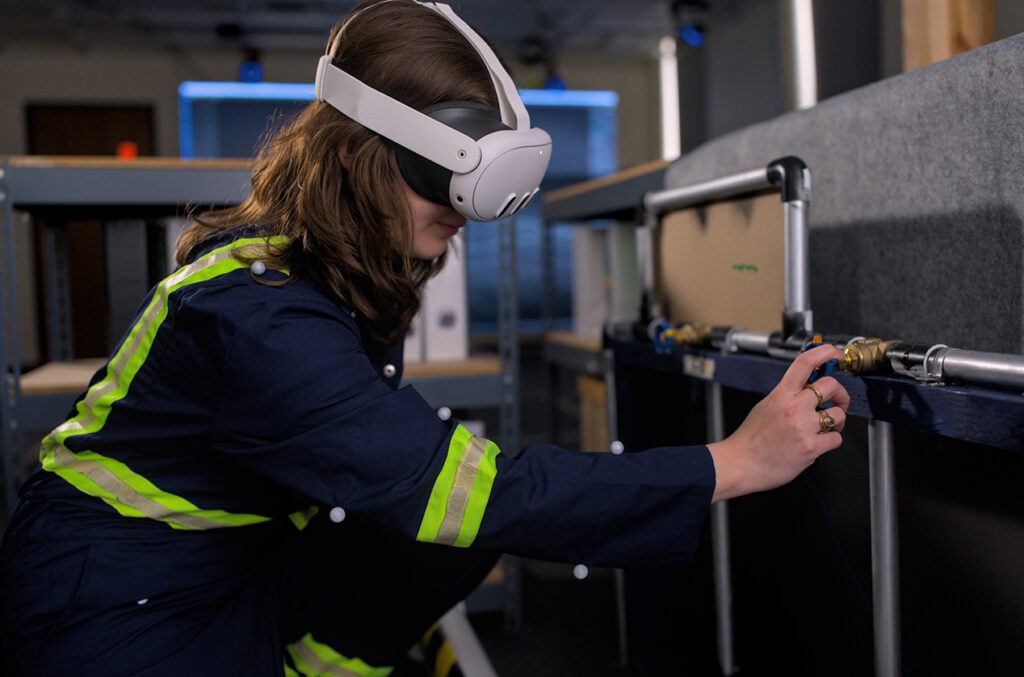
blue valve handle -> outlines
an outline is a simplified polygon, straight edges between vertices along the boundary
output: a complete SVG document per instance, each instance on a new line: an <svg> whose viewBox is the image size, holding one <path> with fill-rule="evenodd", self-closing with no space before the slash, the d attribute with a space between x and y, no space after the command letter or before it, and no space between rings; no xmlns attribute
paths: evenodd
<svg viewBox="0 0 1024 677"><path fill-rule="evenodd" d="M651 337L655 347L656 352L663 353L671 352L674 342L669 330L673 327L666 321L659 321L654 327Z"/></svg>
<svg viewBox="0 0 1024 677"><path fill-rule="evenodd" d="M837 360L829 360L821 366L817 368L813 371L808 379L808 384L812 384L821 378L828 376L834 376L837 368ZM802 352L806 352L819 346L826 345L824 342L814 342L812 341L805 346ZM830 408L833 406L832 400L826 400L817 409L822 410Z"/></svg>

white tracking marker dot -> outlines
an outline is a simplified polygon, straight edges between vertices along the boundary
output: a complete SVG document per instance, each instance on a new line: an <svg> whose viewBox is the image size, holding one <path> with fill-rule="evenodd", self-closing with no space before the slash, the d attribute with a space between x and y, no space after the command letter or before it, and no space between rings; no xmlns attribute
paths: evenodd
<svg viewBox="0 0 1024 677"><path fill-rule="evenodd" d="M610 450L613 455L621 455L624 451L624 446L622 442L618 440L614 440L610 446Z"/></svg>
<svg viewBox="0 0 1024 677"><path fill-rule="evenodd" d="M256 260L251 265L251 269L254 274L258 276L263 275L266 271L266 265L262 261Z"/></svg>
<svg viewBox="0 0 1024 677"><path fill-rule="evenodd" d="M143 606L148 603L149 599L147 598L142 598L137 601L137 605L139 606Z"/></svg>
<svg viewBox="0 0 1024 677"><path fill-rule="evenodd" d="M341 507L333 507L329 513L329 517L332 522L339 523L343 521L346 517L346 511Z"/></svg>
<svg viewBox="0 0 1024 677"><path fill-rule="evenodd" d="M585 579L589 575L589 570L587 566L583 564L577 564L573 569L573 575L576 579L581 580Z"/></svg>
<svg viewBox="0 0 1024 677"><path fill-rule="evenodd" d="M442 407L437 410L437 414L439 418L443 421L447 421L451 418L452 414L451 409L447 407Z"/></svg>

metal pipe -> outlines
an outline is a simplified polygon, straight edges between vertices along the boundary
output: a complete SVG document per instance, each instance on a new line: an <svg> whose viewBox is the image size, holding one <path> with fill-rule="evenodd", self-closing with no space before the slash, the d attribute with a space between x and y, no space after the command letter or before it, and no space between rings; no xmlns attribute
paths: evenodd
<svg viewBox="0 0 1024 677"><path fill-rule="evenodd" d="M786 311L803 314L804 324L803 329L809 332L813 329L810 314L809 269L809 252L807 218L807 203L802 200L784 202L784 233L785 283L784 298Z"/></svg>
<svg viewBox="0 0 1024 677"><path fill-rule="evenodd" d="M460 602L443 616L439 622L440 628L449 642L456 656L461 673L467 677L497 677L497 673L476 633L468 620L465 603Z"/></svg>
<svg viewBox="0 0 1024 677"><path fill-rule="evenodd" d="M945 377L971 382L1020 388L1024 388L1024 355L978 352L949 348L941 351L939 357L941 374Z"/></svg>
<svg viewBox="0 0 1024 677"><path fill-rule="evenodd" d="M735 663L733 638L732 595L730 563L730 544L727 501L720 501L711 506L711 530L713 562L713 573L716 609L717 642L718 656L722 674L728 676L735 674L738 669ZM724 420L721 384L709 383L705 387L707 406L707 431L711 442L724 440Z"/></svg>
<svg viewBox="0 0 1024 677"><path fill-rule="evenodd" d="M893 424L872 419L869 423L869 460L874 628L876 677L898 677L900 673L900 625L896 486L893 459Z"/></svg>
<svg viewBox="0 0 1024 677"><path fill-rule="evenodd" d="M616 594L616 608L617 632L620 666L624 668L628 666L629 657L628 652L628 631L626 611L625 576L623 569L616 569L614 575ZM604 377L606 393L606 401L607 429L610 442L618 439L615 380L614 353L611 349L605 349L604 354Z"/></svg>
<svg viewBox="0 0 1024 677"><path fill-rule="evenodd" d="M650 192L644 196L644 207L647 214L658 214L713 200L718 200L741 194L774 188L768 178L767 168L759 168L737 174L683 187Z"/></svg>
<svg viewBox="0 0 1024 677"><path fill-rule="evenodd" d="M767 353L771 334L768 332L760 332L741 330L737 330L731 334L731 340L736 348L746 352L763 353Z"/></svg>
<svg viewBox="0 0 1024 677"><path fill-rule="evenodd" d="M22 432L17 421L21 400L20 382L21 376L21 359L18 333L11 328L16 327L17 309L17 296L15 272L13 194L9 161L5 160L0 164L0 263L0 358L0 453L3 469L3 507L8 518L12 516L17 500L17 491L23 479L24 466L21 454L24 449Z"/></svg>

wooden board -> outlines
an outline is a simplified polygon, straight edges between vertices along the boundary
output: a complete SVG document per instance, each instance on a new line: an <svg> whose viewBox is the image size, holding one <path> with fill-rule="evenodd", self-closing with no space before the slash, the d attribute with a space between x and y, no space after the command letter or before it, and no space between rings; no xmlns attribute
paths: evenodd
<svg viewBox="0 0 1024 677"><path fill-rule="evenodd" d="M543 200L545 204L553 203L558 201L572 198L607 187L616 183L623 182L641 175L662 170L671 163L667 160L656 160L637 165L609 175L571 185L563 188L545 193ZM638 201L641 196L637 196Z"/></svg>
<svg viewBox="0 0 1024 677"><path fill-rule="evenodd" d="M16 168L74 168L93 169L97 168L184 169L252 169L251 161L243 159L185 159L174 157L146 157L133 160L123 160L115 157L93 156L9 156L10 166Z"/></svg>
<svg viewBox="0 0 1024 677"><path fill-rule="evenodd" d="M407 380L412 379L433 378L460 376L496 375L501 373L501 366L500 359L496 356L476 356L463 361L414 362L404 365L403 379Z"/></svg>
<svg viewBox="0 0 1024 677"><path fill-rule="evenodd" d="M884 421L917 429L925 432L1010 450L1024 451L1024 398L1019 391L961 384L927 385L906 377L883 375L853 376L838 373L837 378L851 395L850 415ZM652 344L630 341L613 343L617 368L638 367L686 377L683 358L690 356L713 362L709 380L730 388L765 394L775 387L790 364L785 360L750 354L723 355L713 352L678 348L669 353L656 353ZM620 409L630 405L620 402Z"/></svg>
<svg viewBox="0 0 1024 677"><path fill-rule="evenodd" d="M959 54L995 41L995 0L902 0L902 28L904 72L950 58Z"/></svg>
<svg viewBox="0 0 1024 677"><path fill-rule="evenodd" d="M563 345L574 348L600 354L602 350L601 342L588 336L578 334L573 332L565 331L550 331L543 336L546 342Z"/></svg>
<svg viewBox="0 0 1024 677"><path fill-rule="evenodd" d="M106 362L105 358L75 360L71 362L52 362L24 374L20 381L22 394L27 396L55 394L78 393L84 390L95 372Z"/></svg>

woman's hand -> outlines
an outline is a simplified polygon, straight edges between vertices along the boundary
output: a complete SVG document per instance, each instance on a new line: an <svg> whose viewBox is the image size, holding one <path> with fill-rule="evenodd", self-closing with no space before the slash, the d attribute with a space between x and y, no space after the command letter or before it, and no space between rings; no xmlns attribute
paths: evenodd
<svg viewBox="0 0 1024 677"><path fill-rule="evenodd" d="M813 390L805 386L813 370L830 360L843 359L843 351L832 345L815 348L800 355L789 368L777 386L753 408L741 426L724 441L709 445L716 472L716 486L713 502L777 487L790 481L823 454L840 446L850 398L848 393L835 378L823 377L814 383L824 401L832 400L834 406L826 410L836 422L833 431L820 433L820 419L817 411L818 397Z"/></svg>

